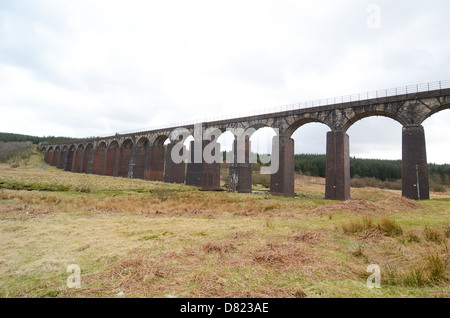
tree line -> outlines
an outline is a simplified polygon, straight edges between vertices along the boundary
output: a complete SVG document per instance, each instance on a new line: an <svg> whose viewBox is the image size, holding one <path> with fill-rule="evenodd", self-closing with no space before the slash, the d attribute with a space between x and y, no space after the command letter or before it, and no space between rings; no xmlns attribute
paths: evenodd
<svg viewBox="0 0 450 318"><path fill-rule="evenodd" d="M10 133L1 133L0 131L0 141L7 142L32 142L33 144L37 144L41 142L51 142L49 143L58 142L62 142L67 141L74 140L74 138L63 137L59 136L50 136L40 137L20 134Z"/></svg>
<svg viewBox="0 0 450 318"><path fill-rule="evenodd" d="M350 158L350 172L351 178L374 178L383 181L392 181L401 179L402 164L401 160L362 159L359 158ZM304 154L297 154L294 158L295 171L298 173L321 177L325 177L326 165L326 155ZM437 164L429 163L428 168L430 177L435 181L440 184L450 185L450 164Z"/></svg>

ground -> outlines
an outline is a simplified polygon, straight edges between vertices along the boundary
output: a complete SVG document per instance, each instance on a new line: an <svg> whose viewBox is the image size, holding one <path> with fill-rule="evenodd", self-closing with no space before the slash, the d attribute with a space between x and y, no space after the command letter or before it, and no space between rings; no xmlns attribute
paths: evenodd
<svg viewBox="0 0 450 318"><path fill-rule="evenodd" d="M0 164L0 297L450 297L449 277L450 193L431 193L432 200L416 202L402 198L400 192L370 188L352 189L352 200L345 202L324 200L324 179L297 175L295 191L299 194L296 198L273 197L263 191L252 194L201 191L193 187L154 182L62 172L43 163L41 154L35 153L26 166L14 168ZM68 288L67 281L72 282L67 267L73 263L80 267L81 288ZM380 267L380 288L368 288L367 280L372 273L366 270L371 263Z"/></svg>

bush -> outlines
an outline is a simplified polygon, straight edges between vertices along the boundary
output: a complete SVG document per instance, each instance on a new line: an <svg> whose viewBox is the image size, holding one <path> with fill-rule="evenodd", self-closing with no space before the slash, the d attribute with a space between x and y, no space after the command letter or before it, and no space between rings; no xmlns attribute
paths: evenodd
<svg viewBox="0 0 450 318"><path fill-rule="evenodd" d="M388 236L395 236L400 235L404 232L403 231L400 225L395 221L394 220L383 217L378 223L378 229Z"/></svg>
<svg viewBox="0 0 450 318"><path fill-rule="evenodd" d="M265 187L265 188L269 188L270 186L270 175L260 174L253 174L252 177L252 184L255 185L261 185Z"/></svg>
<svg viewBox="0 0 450 318"><path fill-rule="evenodd" d="M0 142L0 163L11 163L15 167L19 166L18 162L23 160L27 161L32 153L32 142Z"/></svg>
<svg viewBox="0 0 450 318"><path fill-rule="evenodd" d="M357 175L351 179L351 184L350 182L351 187L359 188L370 187L385 189L397 190L401 190L402 188L402 184L401 179L397 180L388 180L382 181L377 179L373 177L368 177L362 178Z"/></svg>
<svg viewBox="0 0 450 318"><path fill-rule="evenodd" d="M440 243L444 241L444 239L440 232L437 230L427 227L425 227L423 231L425 236L426 240L431 241L436 243Z"/></svg>
<svg viewBox="0 0 450 318"><path fill-rule="evenodd" d="M346 222L341 224L341 228L345 234L346 233L355 234L367 230L377 230L381 231L384 235L389 236L397 236L402 235L403 231L400 225L393 220L385 217L382 218L375 223L372 217L370 216L364 216L359 220L351 219Z"/></svg>

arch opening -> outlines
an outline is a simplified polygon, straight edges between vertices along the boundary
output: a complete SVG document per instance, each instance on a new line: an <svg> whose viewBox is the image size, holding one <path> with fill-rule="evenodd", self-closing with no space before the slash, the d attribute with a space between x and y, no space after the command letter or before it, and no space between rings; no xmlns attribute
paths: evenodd
<svg viewBox="0 0 450 318"><path fill-rule="evenodd" d="M446 194L450 194L450 145L448 140L448 136L445 132L450 131L450 109L429 117L421 124L424 128L425 134L428 167L429 179L429 188L431 195L441 197Z"/></svg>
<svg viewBox="0 0 450 318"><path fill-rule="evenodd" d="M166 145L170 143L170 140L168 136L164 135L160 135L155 139L154 144L154 146L162 146Z"/></svg>
<svg viewBox="0 0 450 318"><path fill-rule="evenodd" d="M373 187L399 191L399 196L402 189L402 125L399 121L387 116L371 116L370 118L366 116L352 125L346 132L349 136L350 176L350 185L353 193L352 198L356 199L363 198L365 194L358 188Z"/></svg>
<svg viewBox="0 0 450 318"><path fill-rule="evenodd" d="M150 144L150 142L148 138L146 137L142 137L137 141L136 146L142 148L148 148Z"/></svg>
<svg viewBox="0 0 450 318"><path fill-rule="evenodd" d="M110 149L114 149L119 147L119 144L117 140L114 140L110 142L108 148Z"/></svg>
<svg viewBox="0 0 450 318"><path fill-rule="evenodd" d="M285 133L285 135L291 138L292 138L293 134L300 128L308 124L312 124L310 123L317 124L322 124L326 126L330 129L331 129L326 123L318 119L314 118L303 118L299 120L298 120L289 126Z"/></svg>
<svg viewBox="0 0 450 318"><path fill-rule="evenodd" d="M92 143L88 143L84 149L82 166L81 171L83 173L90 173L88 170L88 165L90 158L93 154L94 145Z"/></svg>
<svg viewBox="0 0 450 318"><path fill-rule="evenodd" d="M132 171L131 166L133 159L133 150L134 144L132 138L128 138L123 141L123 142L120 148L118 157L116 157L117 162L118 160L117 169L117 175L118 177L127 178L132 178Z"/></svg>
<svg viewBox="0 0 450 318"><path fill-rule="evenodd" d="M72 168L72 172L76 172L77 173L81 172L83 160L84 147L83 144L81 144L76 147L76 151L74 153L74 160Z"/></svg>
<svg viewBox="0 0 450 318"><path fill-rule="evenodd" d="M124 140L122 144L121 148L125 148L130 149L132 148L134 144L132 139L128 138Z"/></svg>
<svg viewBox="0 0 450 318"><path fill-rule="evenodd" d="M99 143L98 148L98 149L102 149L103 150L107 148L106 142L104 141L103 141Z"/></svg>
<svg viewBox="0 0 450 318"><path fill-rule="evenodd" d="M327 141L327 133L331 130L329 126L319 121L314 120L312 121L303 121L292 133L291 137L294 141L294 172L294 193L300 193L306 195L318 197L323 197L325 193L326 161Z"/></svg>

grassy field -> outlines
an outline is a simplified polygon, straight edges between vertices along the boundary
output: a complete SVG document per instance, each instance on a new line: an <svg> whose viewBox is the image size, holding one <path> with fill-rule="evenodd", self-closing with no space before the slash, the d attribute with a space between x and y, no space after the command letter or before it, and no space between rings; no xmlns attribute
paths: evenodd
<svg viewBox="0 0 450 318"><path fill-rule="evenodd" d="M309 177L297 177L295 190L299 195L295 198L278 198L265 193L241 194L222 192L204 192L192 187L153 182L63 172L44 164L41 155L35 152L25 166L13 168L9 165L0 165L0 297L450 297L449 277L450 193L431 193L432 200L417 202L401 198L400 191L365 188L352 188L352 200L346 202L324 201L324 179ZM369 264L378 264L381 270L381 288L367 288L366 281L370 274L367 270ZM71 273L66 270L71 263L81 268L81 288L67 288L67 280Z"/></svg>

